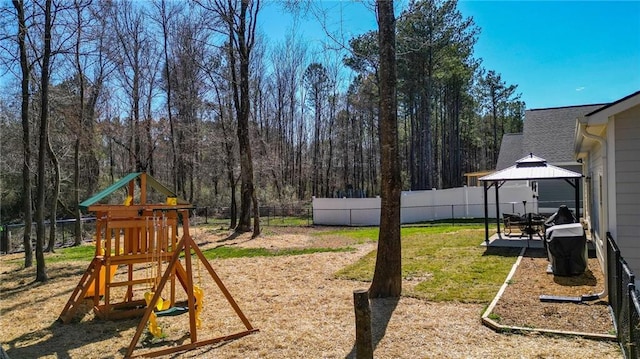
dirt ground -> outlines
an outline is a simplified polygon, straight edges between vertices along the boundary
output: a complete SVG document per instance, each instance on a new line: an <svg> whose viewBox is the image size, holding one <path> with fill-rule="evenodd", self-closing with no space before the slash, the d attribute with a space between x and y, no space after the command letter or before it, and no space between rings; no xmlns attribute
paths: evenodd
<svg viewBox="0 0 640 359"><path fill-rule="evenodd" d="M511 326L548 329L599 334L614 334L614 329L607 301L601 299L579 303L559 303L541 302L538 297L545 295L568 297L597 294L603 291L605 280L599 265L597 258L589 258L587 270L582 275L570 277L555 276L547 272L548 261L542 249L529 249L525 254L515 274L493 312L499 319L500 324Z"/></svg>
<svg viewBox="0 0 640 359"><path fill-rule="evenodd" d="M210 261L213 267L251 323L259 332L225 343L207 346L172 357L183 358L353 358L355 331L353 301L353 290L368 288L368 283L333 279L335 272L376 248L374 242L356 245L341 237L312 236L312 232L320 229L284 229L269 227L266 235L254 240L245 235L226 241L227 233L209 234L196 232L193 237L205 248L221 245L274 248L309 247L336 247L351 245L356 251L273 257L238 258ZM573 337L512 334L499 334L481 324L480 318L485 306L481 304L438 303L403 297L398 300L372 300L373 341L377 358L621 358L617 343L589 340ZM33 284L34 269L22 269L8 260L21 257L17 254L0 257L0 340L3 348L11 358L122 358L135 332L139 320L102 321L94 318L90 309L70 324L60 324L56 320L88 263L82 262L48 265L50 281L45 284ZM194 276L205 292L202 328L198 330L199 338L204 339L233 333L245 329L213 281L198 267ZM532 282L525 274L540 272L535 266L538 258L525 258L516 276L496 308L504 325L514 317L530 317L539 315L528 311L533 306L517 302L518 297L536 297L537 293L525 286L525 296L518 285ZM188 344L188 315L158 318L168 339ZM146 339L134 353L143 353L149 347L162 347L167 342ZM568 317L585 312L559 310L546 310L547 317ZM602 281L594 273L596 285L586 285L594 291ZM605 325L586 329L607 332ZM532 326L539 327L548 323L527 322ZM553 281L553 275L539 278ZM121 269L117 276L126 275Z"/></svg>

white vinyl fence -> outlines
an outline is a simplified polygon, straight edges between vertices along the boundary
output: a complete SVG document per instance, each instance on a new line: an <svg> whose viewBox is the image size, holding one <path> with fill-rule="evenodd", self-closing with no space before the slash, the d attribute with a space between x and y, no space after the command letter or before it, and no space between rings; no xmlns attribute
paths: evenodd
<svg viewBox="0 0 640 359"><path fill-rule="evenodd" d="M441 190L409 191L402 192L401 199L401 223L411 223L456 218L484 218L483 187L469 187L465 187ZM317 225L374 226L379 225L381 202L379 198L313 198L313 223ZM514 213L536 212L537 203L534 198L534 193L529 186L525 185L503 187L499 190L500 213ZM491 188L488 192L489 218L495 218L495 189ZM526 211L522 201L527 201Z"/></svg>

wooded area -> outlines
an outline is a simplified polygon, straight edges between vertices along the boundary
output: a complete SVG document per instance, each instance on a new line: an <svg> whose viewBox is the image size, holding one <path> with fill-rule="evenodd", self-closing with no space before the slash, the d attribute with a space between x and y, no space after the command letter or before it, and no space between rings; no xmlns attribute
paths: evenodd
<svg viewBox="0 0 640 359"><path fill-rule="evenodd" d="M312 196L377 196L381 192L378 49L378 35L375 29L351 39L347 43L317 48L298 35L294 26L283 41L269 41L268 29L256 29L262 2L209 0L179 1L14 0L1 2L0 31L2 93L0 101L2 221L30 221L33 208L37 222L54 217L79 217L78 202L128 173L145 171L164 183L172 184L177 194L195 205L230 207L235 214L239 195L238 221L230 226L250 230L250 210L259 204L308 203ZM411 2L396 18L396 43L399 156L402 190L458 187L463 184L463 173L494 168L503 133L521 132L525 104L519 99L516 86L507 84L498 71L484 68L472 51L481 29L458 11L456 1L427 0ZM279 3L282 12L291 11L305 21L316 21L294 1ZM258 218L254 218L253 230L260 232Z"/></svg>

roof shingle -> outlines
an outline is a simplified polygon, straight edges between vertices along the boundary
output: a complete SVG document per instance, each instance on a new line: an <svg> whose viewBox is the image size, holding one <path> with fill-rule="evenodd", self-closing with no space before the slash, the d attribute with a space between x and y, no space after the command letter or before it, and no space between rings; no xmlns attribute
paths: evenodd
<svg viewBox="0 0 640 359"><path fill-rule="evenodd" d="M496 166L496 170L501 170L508 167L513 165L517 160L523 156L523 133L507 133L503 135L499 154Z"/></svg>
<svg viewBox="0 0 640 359"><path fill-rule="evenodd" d="M523 135L522 148L518 156L523 156L529 153L534 153L539 156L544 158L551 163L556 163L571 162L575 161L574 154L574 144L576 125L576 119L600 108L607 104L596 104L594 105L588 105L526 110L523 128Z"/></svg>

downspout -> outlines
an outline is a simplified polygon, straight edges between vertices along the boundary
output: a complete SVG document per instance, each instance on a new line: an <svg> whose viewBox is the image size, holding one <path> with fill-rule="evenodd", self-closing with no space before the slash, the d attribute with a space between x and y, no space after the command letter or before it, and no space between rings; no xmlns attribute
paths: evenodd
<svg viewBox="0 0 640 359"><path fill-rule="evenodd" d="M608 174L608 165L607 161L608 155L607 143L606 138L587 132L586 125L579 121L578 126L580 135L585 138L593 140L597 142L601 145L603 153L602 156L603 170L603 174ZM601 299L607 296L608 292L608 272L607 274L608 267L607 262L608 260L606 247L605 250L601 250L602 255L605 263L604 268L604 275L605 283L604 290L597 294L590 296L583 296L583 300L590 300ZM599 213L599 229L601 232L603 228L608 222L608 213ZM606 186L602 182L600 186L603 192L603 198L608 202L609 197L608 192L608 179L603 176L606 181ZM604 240L606 241L606 235Z"/></svg>

